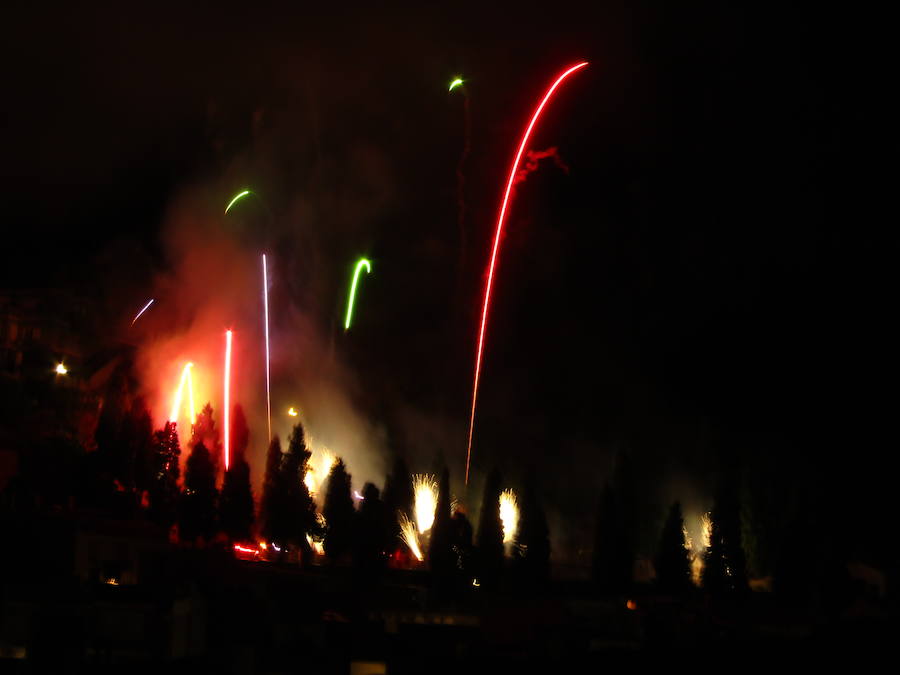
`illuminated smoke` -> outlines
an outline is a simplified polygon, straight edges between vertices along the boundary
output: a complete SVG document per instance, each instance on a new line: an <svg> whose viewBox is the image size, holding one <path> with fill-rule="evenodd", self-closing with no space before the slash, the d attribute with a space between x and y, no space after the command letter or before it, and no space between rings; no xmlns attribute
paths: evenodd
<svg viewBox="0 0 900 675"><path fill-rule="evenodd" d="M507 489L502 492L499 499L499 509L500 517L503 529L503 543L508 544L514 541L517 530L519 518L519 510L515 493L512 489Z"/></svg>
<svg viewBox="0 0 900 675"><path fill-rule="evenodd" d="M533 113L530 121L522 137L516 154L511 166L504 195L499 212L488 272L477 348L467 448L465 479L465 484L468 485L472 441L478 390L483 352L485 331L495 267L503 227L514 183L522 157L534 126L552 95L567 76L586 66L588 62L583 62L567 69L554 81Z"/></svg>
<svg viewBox="0 0 900 675"><path fill-rule="evenodd" d="M400 537L407 546L415 558L419 561L425 560L421 551L416 524L411 521L404 513L398 511L398 519L401 529L401 533Z"/></svg>
<svg viewBox="0 0 900 675"><path fill-rule="evenodd" d="M414 504L415 518L419 534L423 534L432 528L436 511L438 496L438 486L434 476L429 474L415 474L412 478L414 494Z"/></svg>
<svg viewBox="0 0 900 675"><path fill-rule="evenodd" d="M526 152L523 166L518 172L516 176L515 183L517 185L525 181L528 175L532 173L538 169L540 160L550 158L552 158L557 167L567 174L569 173L569 168L562 159L558 153L558 149L554 146L542 151L536 151L530 150Z"/></svg>

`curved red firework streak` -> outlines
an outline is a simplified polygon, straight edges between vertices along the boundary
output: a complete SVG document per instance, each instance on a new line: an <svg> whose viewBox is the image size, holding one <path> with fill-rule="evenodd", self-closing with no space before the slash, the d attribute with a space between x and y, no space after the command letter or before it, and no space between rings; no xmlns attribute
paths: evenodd
<svg viewBox="0 0 900 675"><path fill-rule="evenodd" d="M533 113L529 123L522 137L510 170L508 179L498 218L491 258L488 270L488 277L486 286L476 359L467 449L465 484L467 485L469 472L474 423L486 324L495 265L498 253L500 240L512 190L518 171L519 165L532 131L544 108L560 84L571 74L588 65L588 62L582 62L569 68L559 75L543 96L542 100Z"/></svg>

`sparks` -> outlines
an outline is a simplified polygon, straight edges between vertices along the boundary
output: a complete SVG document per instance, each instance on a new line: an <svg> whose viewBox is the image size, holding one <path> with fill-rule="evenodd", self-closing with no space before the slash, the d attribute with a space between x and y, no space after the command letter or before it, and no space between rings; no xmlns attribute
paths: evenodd
<svg viewBox="0 0 900 675"><path fill-rule="evenodd" d="M434 521L438 497L438 486L433 475L425 474L416 474L412 477L414 494L414 514L419 534L423 534L431 528Z"/></svg>
<svg viewBox="0 0 900 675"><path fill-rule="evenodd" d="M304 479L304 483L311 494L316 494L321 488L324 482L327 478L336 460L335 456L331 451L326 448L316 453L317 454L315 462L308 462L307 469Z"/></svg>
<svg viewBox="0 0 900 675"><path fill-rule="evenodd" d="M515 493L512 489L507 489L501 493L499 500L499 511L503 532L503 540L504 544L511 543L514 541L517 530L519 517L519 510Z"/></svg>
<svg viewBox="0 0 900 675"><path fill-rule="evenodd" d="M233 197L232 199L226 207L224 213L227 214L233 205L238 201L252 192L248 190L244 190Z"/></svg>
<svg viewBox="0 0 900 675"><path fill-rule="evenodd" d="M268 436L270 443L272 438L271 423L270 383L270 362L269 339L268 300L268 293L267 270L266 255L262 253L263 283L264 328L265 342L266 382L267 415L268 429Z"/></svg>
<svg viewBox="0 0 900 675"><path fill-rule="evenodd" d="M224 428L223 432L224 440L224 452L225 466L226 472L229 468L230 462L230 387L231 371L232 337L233 334L231 330L226 330L226 342L224 372Z"/></svg>
<svg viewBox="0 0 900 675"><path fill-rule="evenodd" d="M367 274L371 272L371 266L369 261L362 257L356 264L351 284L349 296L347 312L345 322L345 330L349 330L351 322L353 308L359 275L363 267L365 268Z"/></svg>
<svg viewBox="0 0 900 675"><path fill-rule="evenodd" d="M297 417L299 413L298 412L294 407L290 407L287 412L288 415L292 417Z"/></svg>
<svg viewBox="0 0 900 675"><path fill-rule="evenodd" d="M131 323L132 327L137 320L150 306L154 301L152 297L141 310L136 314Z"/></svg>
<svg viewBox="0 0 900 675"><path fill-rule="evenodd" d="M193 424L196 418L192 381L191 370L193 367L193 363L189 362L184 366L178 388L176 390L172 409L169 418L170 422L177 423L178 417L182 402L184 390L187 386L189 397L190 422Z"/></svg>
<svg viewBox="0 0 900 675"><path fill-rule="evenodd" d="M416 524L409 519L406 514L400 512L398 518L401 531L400 537L407 546L414 557L420 562L424 560L418 538L418 534Z"/></svg>
<svg viewBox="0 0 900 675"><path fill-rule="evenodd" d="M56 365L55 369L55 373L61 375L65 375L69 372L65 365L61 362Z"/></svg>
<svg viewBox="0 0 900 675"><path fill-rule="evenodd" d="M453 91L454 88L461 86L464 82L465 81L461 78L456 77L451 83L450 83L448 91Z"/></svg>
<svg viewBox="0 0 900 675"><path fill-rule="evenodd" d="M513 186L521 159L533 129L547 103L560 84L572 73L588 65L586 61L565 70L554 82L546 92L540 103L534 111L522 137L510 170L503 199L499 211L485 291L476 358L467 448L465 484L468 484L471 450L475 415L487 317L495 266L499 248L500 239Z"/></svg>

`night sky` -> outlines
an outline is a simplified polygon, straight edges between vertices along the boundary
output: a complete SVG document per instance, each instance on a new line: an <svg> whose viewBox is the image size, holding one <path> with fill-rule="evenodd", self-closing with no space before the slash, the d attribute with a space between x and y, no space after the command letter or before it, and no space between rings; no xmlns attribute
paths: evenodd
<svg viewBox="0 0 900 675"><path fill-rule="evenodd" d="M540 469L551 510L571 519L592 508L617 451L628 449L638 458L654 516L675 496L705 509L720 466L737 456L757 474L824 491L846 523L883 508L896 481L884 472L887 370L888 269L883 263L883 133L877 124L874 44L867 17L728 3L619 3L539 9L458 4L441 11L415 5L328 13L314 9L132 8L16 10L4 19L2 135L3 287L104 287L105 307L138 307L148 293L119 297L110 280L149 279L170 264L160 232L184 198L216 217L234 191L251 185L265 200L247 204L229 235L255 248L268 247L290 278L279 292L311 310L325 328L340 323L347 276L357 255L368 254L376 272L365 281L352 339L335 330L337 348L355 377L354 403L385 427L389 446L408 453L416 470L448 461L455 481L461 479L475 343L487 255L509 160L531 107L558 70L583 58L592 64L568 82L542 121L530 148L556 147L569 172L545 160L518 190L500 255L476 427L475 482L496 462L515 483L528 465ZM465 77L472 121L471 153L466 163L466 248L460 251L455 172L463 142L463 97L446 85L457 73ZM867 524L856 521L859 546L866 548Z"/></svg>

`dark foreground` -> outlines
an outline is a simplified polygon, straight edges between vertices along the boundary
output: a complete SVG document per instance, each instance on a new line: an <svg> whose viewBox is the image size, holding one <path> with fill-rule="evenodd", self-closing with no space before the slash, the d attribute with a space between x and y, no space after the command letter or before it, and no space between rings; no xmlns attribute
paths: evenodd
<svg viewBox="0 0 900 675"><path fill-rule="evenodd" d="M848 654L858 663L889 653L899 631L896 616L880 601L858 597L840 607L819 598L816 611L787 608L768 593L754 593L738 604L719 604L699 593L686 598L662 597L638 588L631 597L600 596L588 581L555 581L543 591L508 583L496 592L462 583L451 591L436 589L426 571L389 569L374 579L348 568L236 560L228 549L189 550L173 548L151 530L121 532L114 522L89 528L52 520L41 523L45 537L25 537L32 545L19 547L7 540L3 550L3 579L0 603L0 672L78 672L361 673L480 672L487 669L514 672L585 672L622 664L634 667L663 662L695 668L714 667L741 669L753 663L778 663L787 655L821 663Z"/></svg>

